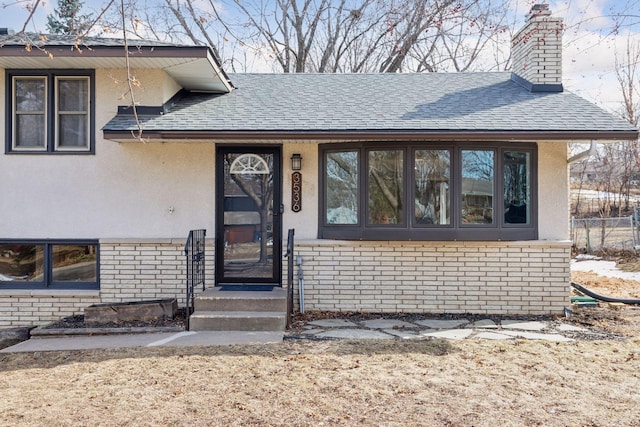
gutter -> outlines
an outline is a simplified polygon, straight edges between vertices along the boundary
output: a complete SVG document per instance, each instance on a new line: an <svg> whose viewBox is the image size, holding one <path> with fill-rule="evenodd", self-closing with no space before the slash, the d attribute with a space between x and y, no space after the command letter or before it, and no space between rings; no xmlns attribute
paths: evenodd
<svg viewBox="0 0 640 427"><path fill-rule="evenodd" d="M582 152L578 153L567 160L567 164L572 164L582 160L590 157L597 152L597 144L596 140L591 140L591 144L589 149Z"/></svg>
<svg viewBox="0 0 640 427"><path fill-rule="evenodd" d="M547 141L576 141L581 140L588 141L601 140L622 141L637 138L638 134L634 131L487 131L451 130L447 131L437 130L367 130L254 130L250 131L242 130L144 130L142 137L149 140L187 140L208 139L268 141L281 140L351 141L355 139L371 141L392 140L401 141L424 140L453 141L477 141L481 142L494 141L528 142ZM103 127L103 135L105 139L121 142L132 139L137 140L133 135L134 129L126 130L111 130Z"/></svg>

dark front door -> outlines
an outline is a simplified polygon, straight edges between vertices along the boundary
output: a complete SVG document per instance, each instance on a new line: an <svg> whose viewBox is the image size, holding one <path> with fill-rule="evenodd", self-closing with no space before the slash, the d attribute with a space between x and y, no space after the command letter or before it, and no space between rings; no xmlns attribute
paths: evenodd
<svg viewBox="0 0 640 427"><path fill-rule="evenodd" d="M280 216L281 198L280 147L221 147L217 149L216 174L216 284L272 284L281 285L281 221Z"/></svg>

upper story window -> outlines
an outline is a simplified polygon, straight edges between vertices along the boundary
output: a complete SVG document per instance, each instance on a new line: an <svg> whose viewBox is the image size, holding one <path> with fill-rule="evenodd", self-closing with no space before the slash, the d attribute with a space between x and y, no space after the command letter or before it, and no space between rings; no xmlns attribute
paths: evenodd
<svg viewBox="0 0 640 427"><path fill-rule="evenodd" d="M537 148L535 144L493 143L488 142L483 144L463 143L444 144L396 143L389 147L372 143L321 145L322 195L319 234L321 238L384 240L513 240L537 238L536 201L535 185Z"/></svg>
<svg viewBox="0 0 640 427"><path fill-rule="evenodd" d="M7 120L6 153L94 153L94 125L93 96L94 75L93 71L64 70L38 73L34 70L27 71L8 71L7 76Z"/></svg>

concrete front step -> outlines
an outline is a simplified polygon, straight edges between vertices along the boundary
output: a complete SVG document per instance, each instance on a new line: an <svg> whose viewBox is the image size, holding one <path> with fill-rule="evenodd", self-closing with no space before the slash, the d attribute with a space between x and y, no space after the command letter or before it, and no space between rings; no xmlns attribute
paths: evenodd
<svg viewBox="0 0 640 427"><path fill-rule="evenodd" d="M231 291L223 290L219 287L215 287L206 290L196 297L194 306L195 312L208 311L250 311L254 312L265 311L280 311L284 313L286 310L286 292L283 288L275 287L269 291Z"/></svg>
<svg viewBox="0 0 640 427"><path fill-rule="evenodd" d="M190 317L190 331L284 331L286 323L286 315L284 311L196 311Z"/></svg>

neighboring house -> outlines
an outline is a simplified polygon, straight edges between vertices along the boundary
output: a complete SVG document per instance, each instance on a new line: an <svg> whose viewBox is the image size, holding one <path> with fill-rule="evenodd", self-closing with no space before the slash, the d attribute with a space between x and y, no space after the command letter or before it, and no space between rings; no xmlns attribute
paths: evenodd
<svg viewBox="0 0 640 427"><path fill-rule="evenodd" d="M514 73L406 74L225 74L210 48L136 41L128 48L137 109L130 108L123 46L117 40L86 38L78 50L66 37L54 36L28 50L18 37L7 38L0 49L0 132L5 142L0 161L0 326L38 324L75 313L93 303L176 297L184 302L184 243L190 229L207 229L209 239L207 275L210 286L226 283L283 284L282 241L287 229L295 229L296 249L304 273L306 310L531 314L560 313L569 303L568 141L614 141L638 138L637 129L561 88L561 22L542 9L513 40ZM293 174L292 161L302 158L300 175Z"/></svg>

